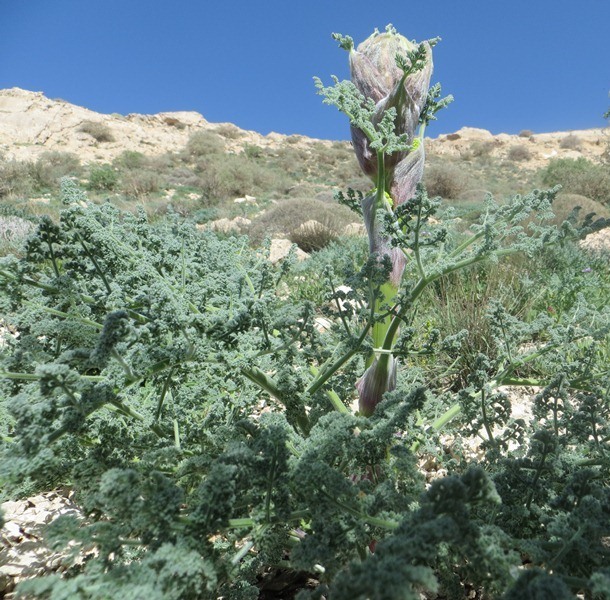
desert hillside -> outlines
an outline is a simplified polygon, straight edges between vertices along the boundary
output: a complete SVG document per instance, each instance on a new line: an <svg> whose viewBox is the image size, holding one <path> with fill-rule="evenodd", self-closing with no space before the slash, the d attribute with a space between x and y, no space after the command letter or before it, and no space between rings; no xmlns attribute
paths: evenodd
<svg viewBox="0 0 610 600"><path fill-rule="evenodd" d="M13 88L0 90L0 151L7 159L26 160L34 159L47 150L76 153L83 162L109 162L125 151L135 151L148 155L176 152L183 148L193 133L203 131L216 132L233 141L228 149L234 149L249 144L265 147L276 145L287 136L273 133L264 136L253 131L246 131L228 123L209 123L200 113L187 111L159 113L155 115L132 114L125 116L118 114L104 115L59 99L48 99L43 93ZM111 133L108 139L96 139L95 135L84 131L89 123L102 124Z"/></svg>
<svg viewBox="0 0 610 600"><path fill-rule="evenodd" d="M306 252L321 248L341 234L362 233L362 224L347 207L335 205L334 192L351 188L366 193L372 182L361 172L348 141L315 140L301 135L263 134L243 130L230 123L211 123L197 112L166 112L153 115L100 114L61 100L51 100L42 93L13 88L0 91L0 208L8 215L25 219L44 214L57 216L61 207L59 181L66 176L76 179L94 201L109 201L132 212L139 206L156 219L169 210L193 217L201 227L248 235L255 246L267 236L292 241ZM518 135L498 134L466 126L457 132L426 140L426 165L424 181L429 194L446 200L466 227L481 215L488 193L501 201L539 187L563 186L554 206L558 223L567 217L575 206L582 206L582 214L593 212L603 217L609 217L610 175L607 168L610 136L605 129L548 133L522 131Z"/></svg>
<svg viewBox="0 0 610 600"><path fill-rule="evenodd" d="M230 141L227 150L236 150L248 144L264 148L280 146L287 136L275 133L265 136L253 131L246 131L228 123L210 123L198 112L165 112L152 115L130 114L125 116L118 114L100 114L59 99L49 99L42 93L13 88L0 90L0 152L6 159L33 160L46 151L75 152L83 163L111 161L125 151L136 151L149 156L180 151L192 134L201 131L217 132ZM540 167L553 158L576 158L583 156L593 159L600 157L605 150L609 136L607 131L600 129L581 131L542 133L525 131L518 135L500 134L494 135L483 129L464 127L455 133L442 135L428 142L429 153L455 158L473 151L504 158L519 145L527 147L529 167ZM95 130L87 128L91 123L103 125L109 134L106 138L96 139ZM302 136L291 136L304 145L314 141Z"/></svg>

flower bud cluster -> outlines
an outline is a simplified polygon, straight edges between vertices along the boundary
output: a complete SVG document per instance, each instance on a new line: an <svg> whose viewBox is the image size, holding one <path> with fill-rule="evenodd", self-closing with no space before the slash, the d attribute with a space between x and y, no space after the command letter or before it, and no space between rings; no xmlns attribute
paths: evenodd
<svg viewBox="0 0 610 600"><path fill-rule="evenodd" d="M365 99L373 102L375 106L371 124L378 130L389 114L393 122L394 134L405 142L402 149L386 148L384 171L386 182L385 191L389 192L397 206L414 196L416 187L423 174L424 156L423 148L416 140L416 132L426 103L433 65L431 48L434 42L424 42L418 45L398 33L389 25L383 33L376 31L356 48L350 38L335 36L343 47L349 50L349 58L352 83ZM377 183L379 165L376 146L367 133L353 124L351 130L353 144L361 169Z"/></svg>

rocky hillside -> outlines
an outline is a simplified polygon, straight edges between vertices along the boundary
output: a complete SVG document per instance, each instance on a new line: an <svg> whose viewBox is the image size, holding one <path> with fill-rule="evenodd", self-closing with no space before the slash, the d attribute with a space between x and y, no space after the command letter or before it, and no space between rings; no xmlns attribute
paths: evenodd
<svg viewBox="0 0 610 600"><path fill-rule="evenodd" d="M228 147L237 148L251 143L263 148L279 144L286 136L274 133L264 136L255 132L242 130L229 123L210 123L198 112L166 112L153 115L132 114L125 116L116 113L105 115L59 100L48 99L42 92L32 92L16 88L0 90L0 152L5 159L28 160L35 159L42 153L49 150L76 153L83 163L111 161L126 150L135 151L148 155L176 152L183 148L193 133L206 130L220 133L229 142ZM103 131L108 132L107 136L97 134Z"/></svg>
<svg viewBox="0 0 610 600"><path fill-rule="evenodd" d="M83 163L111 161L127 149L149 155L176 152L183 148L193 133L206 130L221 133L228 142L228 149L238 150L248 144L264 148L272 148L281 144L287 136L275 133L264 136L253 131L242 130L229 123L210 123L197 112L166 112L153 115L132 114L125 116L118 114L105 115L59 100L48 99L43 93L13 88L0 91L0 153L5 159L30 160L49 150L76 153ZM431 154L450 157L463 157L469 153L490 155L501 159L509 157L527 163L530 168L542 167L552 158L575 158L583 156L594 160L603 154L610 139L607 130L597 129L582 131L547 133L523 132L519 135L500 134L495 136L485 130L466 127L455 133L443 135L429 141L428 150ZM302 136L293 136L295 143L306 145L315 141Z"/></svg>

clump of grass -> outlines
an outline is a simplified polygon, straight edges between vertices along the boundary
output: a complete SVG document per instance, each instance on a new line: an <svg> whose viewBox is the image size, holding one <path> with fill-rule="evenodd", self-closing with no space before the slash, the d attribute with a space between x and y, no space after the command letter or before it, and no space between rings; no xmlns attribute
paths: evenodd
<svg viewBox="0 0 610 600"><path fill-rule="evenodd" d="M6 254L17 252L21 244L29 234L33 232L35 225L30 221L20 217L11 215L0 215L0 256L8 255Z"/></svg>
<svg viewBox="0 0 610 600"><path fill-rule="evenodd" d="M459 197L468 187L468 181L463 170L456 165L444 162L432 165L426 169L424 176L424 182L430 196L439 196L446 199L454 199Z"/></svg>
<svg viewBox="0 0 610 600"><path fill-rule="evenodd" d="M239 139L244 136L244 132L234 125L229 123L217 126L214 131L219 135L226 139L235 140Z"/></svg>
<svg viewBox="0 0 610 600"><path fill-rule="evenodd" d="M99 121L84 121L79 128L79 131L83 132L93 137L96 141L101 143L106 142L113 142L115 139L108 125Z"/></svg>
<svg viewBox="0 0 610 600"><path fill-rule="evenodd" d="M24 196L30 193L32 189L32 184L30 176L30 164L26 162L12 160L0 163L0 198L6 198L19 195Z"/></svg>
<svg viewBox="0 0 610 600"><path fill-rule="evenodd" d="M515 145L510 147L507 154L507 158L512 161L519 162L527 161L531 159L531 153L529 149L525 146L521 145Z"/></svg>
<svg viewBox="0 0 610 600"><path fill-rule="evenodd" d="M496 356L498 351L493 339L491 324L487 314L492 300L498 300L513 316L522 317L528 313L536 299L527 279L522 276L525 271L525 260L521 257L515 257L503 263L490 263L442 278L435 282L426 299L430 304L435 326L440 330L442 337L456 335L463 330L467 331L459 347L446 351L446 355L439 355L440 360L431 370L441 373L447 384L458 389L468 385L468 378L475 368L478 356L482 353L491 357Z"/></svg>
<svg viewBox="0 0 610 600"><path fill-rule="evenodd" d="M533 131L528 129L524 129L519 132L518 137L525 138L530 138L534 135Z"/></svg>
<svg viewBox="0 0 610 600"><path fill-rule="evenodd" d="M562 139L560 143L560 148L564 149L575 150L579 150L582 144L582 140L577 136L573 134L570 134Z"/></svg>
<svg viewBox="0 0 610 600"><path fill-rule="evenodd" d="M306 238L329 239L342 230L354 219L352 211L346 207L335 203L329 203L313 199L290 199L278 203L267 210L251 223L248 233L253 244L258 246L267 236L274 237L286 237L292 239L293 235L306 246ZM311 228L305 227L299 232L299 228L312 220L316 221L329 230L331 233L325 232L317 226Z"/></svg>
<svg viewBox="0 0 610 600"><path fill-rule="evenodd" d="M110 191L114 190L119 180L119 175L116 169L108 164L105 164L91 168L89 175L88 189L96 191Z"/></svg>
<svg viewBox="0 0 610 600"><path fill-rule="evenodd" d="M561 185L564 192L585 196L603 204L610 204L610 172L606 166L593 163L581 157L575 160L566 158L551 160L549 164L541 173L543 185L550 186Z"/></svg>
<svg viewBox="0 0 610 600"><path fill-rule="evenodd" d="M162 185L162 181L160 176L157 172L150 170L135 170L127 173L122 177L121 188L123 192L130 197L141 198L158 191Z"/></svg>
<svg viewBox="0 0 610 600"><path fill-rule="evenodd" d="M83 169L80 163L80 159L73 153L55 151L49 151L43 153L29 168L32 179L32 183L37 190L59 190L59 181L62 177L69 176L77 176L81 175Z"/></svg>
<svg viewBox="0 0 610 600"><path fill-rule="evenodd" d="M213 155L220 155L224 153L224 142L220 136L216 133L211 131L200 131L194 133L190 136L185 148L185 153L187 158L192 159Z"/></svg>
<svg viewBox="0 0 610 600"><path fill-rule="evenodd" d="M339 238L339 232L336 228L336 224L332 220L322 223L316 220L309 220L298 227L289 234L290 241L294 243L302 250L308 253L321 250Z"/></svg>

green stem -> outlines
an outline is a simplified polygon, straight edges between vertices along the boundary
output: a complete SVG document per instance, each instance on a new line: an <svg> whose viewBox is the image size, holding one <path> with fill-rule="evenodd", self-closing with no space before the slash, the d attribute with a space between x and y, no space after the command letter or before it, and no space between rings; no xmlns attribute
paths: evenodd
<svg viewBox="0 0 610 600"><path fill-rule="evenodd" d="M290 408L276 382L259 368L255 366L241 368L241 371L243 375L259 387L264 390L283 404L286 409ZM310 426L309 419L302 405L298 412L296 419L297 424L301 430L305 433L309 432Z"/></svg>
<svg viewBox="0 0 610 600"><path fill-rule="evenodd" d="M365 327L356 341L353 348L344 354L331 365L321 369L321 372L307 388L305 393L313 394L319 390L333 374L359 352L363 343L371 327L371 323L370 320L366 327Z"/></svg>
<svg viewBox="0 0 610 600"><path fill-rule="evenodd" d="M337 506L366 523L375 527L388 530L396 530L400 525L397 521L383 519L369 515L365 513L362 513L356 509L340 501L334 496L324 490L320 490L322 494L335 504Z"/></svg>
<svg viewBox="0 0 610 600"><path fill-rule="evenodd" d="M33 374L29 373L9 372L0 372L0 378L15 380L32 381L38 381L44 377L41 375ZM90 381L96 382L97 381L105 381L108 379L104 376L96 376L80 375L80 378Z"/></svg>
<svg viewBox="0 0 610 600"><path fill-rule="evenodd" d="M481 408L483 419L484 427L488 436L489 442L495 445L495 440L492 433L488 420L487 412L485 402L486 399L485 394L485 390L481 389L480 393L481 399Z"/></svg>
<svg viewBox="0 0 610 600"><path fill-rule="evenodd" d="M84 251L87 256L92 262L96 271L102 280L108 294L111 294L111 289L103 271L99 265L94 255L91 254L84 241L77 231L77 237Z"/></svg>
<svg viewBox="0 0 610 600"><path fill-rule="evenodd" d="M333 390L326 390L326 394L330 401L334 409L343 414L351 414L350 411L341 400L337 393ZM319 373L319 369L312 365L310 368L310 372L316 377Z"/></svg>
<svg viewBox="0 0 610 600"><path fill-rule="evenodd" d="M67 319L71 319L77 322L79 322L95 328L99 330L103 330L103 325L92 320L62 311L48 307L39 305L35 303L30 301L24 300L23 303L24 305L32 307L52 315Z"/></svg>

